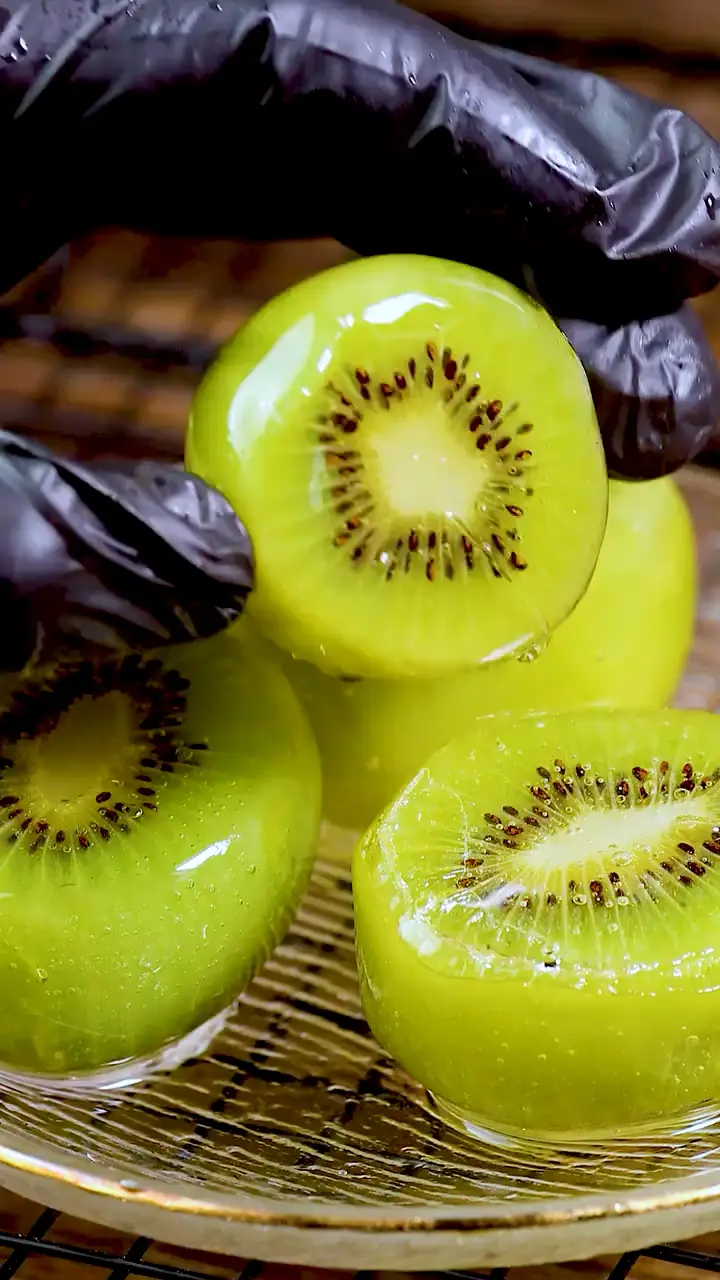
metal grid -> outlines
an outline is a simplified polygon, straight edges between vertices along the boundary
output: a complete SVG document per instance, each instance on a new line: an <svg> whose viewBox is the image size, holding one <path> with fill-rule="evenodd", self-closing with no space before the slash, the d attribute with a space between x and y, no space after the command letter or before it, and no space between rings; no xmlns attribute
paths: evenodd
<svg viewBox="0 0 720 1280"><path fill-rule="evenodd" d="M45 1208L24 1234L0 1230L0 1250L7 1251L7 1257L0 1264L0 1280L7 1280L19 1274L30 1280L29 1269L35 1261L40 1264L33 1274L39 1276L49 1273L63 1277L72 1265L72 1276L97 1275L104 1280L141 1280L207 1280L220 1274L223 1280L259 1280L279 1272L288 1273L292 1268L278 1267L255 1260L246 1261L236 1268L219 1272L214 1260L208 1255L202 1269L153 1260L149 1256L156 1247L152 1240L138 1237L122 1252L62 1242L50 1238L63 1215ZM607 1271L594 1270L593 1274L611 1280L627 1280L637 1265L647 1260L714 1274L720 1273L720 1256L699 1250L662 1245L644 1250L624 1253ZM451 1271L429 1274L446 1280L511 1280L521 1272L506 1268L495 1268L481 1272ZM373 1280L373 1272L346 1272L348 1280ZM308 1280L309 1272L303 1268L303 1280Z"/></svg>
<svg viewBox="0 0 720 1280"><path fill-rule="evenodd" d="M148 1260L147 1256L155 1242L138 1236L122 1254L104 1250L59 1242L47 1238L62 1215L46 1208L39 1216L25 1234L0 1231L0 1247L9 1250L9 1254L0 1266L0 1280L9 1280L21 1271L29 1261L35 1258L49 1259L58 1264L71 1263L103 1273L106 1280L127 1280L131 1277L145 1277L149 1280L208 1280L208 1272ZM263 1269L263 1263L250 1260L231 1273L233 1280L257 1280Z"/></svg>

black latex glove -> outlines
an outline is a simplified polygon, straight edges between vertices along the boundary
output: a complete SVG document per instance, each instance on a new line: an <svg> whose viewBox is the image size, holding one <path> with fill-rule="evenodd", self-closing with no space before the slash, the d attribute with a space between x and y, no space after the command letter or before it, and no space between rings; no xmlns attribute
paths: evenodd
<svg viewBox="0 0 720 1280"><path fill-rule="evenodd" d="M48 660L56 650L85 646L146 648L214 634L239 615L253 579L248 536L223 497L177 467L151 463L88 467L56 458L42 448L0 430L0 670L19 671L27 662Z"/></svg>
<svg viewBox="0 0 720 1280"><path fill-rule="evenodd" d="M0 289L9 286L67 240L111 222L162 233L263 237L329 234L362 253L404 251L456 258L491 269L534 293L559 320L585 364L593 387L611 473L641 478L673 470L701 450L719 415L720 395L716 365L684 301L712 287L720 274L719 147L695 122L673 109L659 107L602 79L455 36L436 23L392 4L319 0L6 0L0 12L0 130L4 180L0 193ZM139 478L130 554L144 563L143 480ZM74 630L93 612L81 593L75 602ZM96 546L87 584L103 576L104 557ZM46 631L66 626L63 613L43 621ZM182 574L172 588L182 614ZM144 592L142 607L155 615L151 596ZM0 580L15 582L0 562ZM116 483L98 472L98 486ZM158 522L155 533L174 545ZM69 537L56 514L54 529Z"/></svg>

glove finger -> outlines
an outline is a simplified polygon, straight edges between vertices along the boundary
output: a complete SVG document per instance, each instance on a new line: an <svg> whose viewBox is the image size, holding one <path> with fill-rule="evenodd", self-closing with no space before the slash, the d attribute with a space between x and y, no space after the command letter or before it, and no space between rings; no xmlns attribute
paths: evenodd
<svg viewBox="0 0 720 1280"><path fill-rule="evenodd" d="M676 312L610 329L580 319L560 320L559 325L584 364L593 394L610 474L627 479L647 479L673 472L704 450L720 418L720 370L697 317L688 305Z"/></svg>
<svg viewBox="0 0 720 1280"><path fill-rule="evenodd" d="M57 650L77 647L146 648L212 635L227 626L241 612L254 577L248 535L223 498L198 479L172 466L146 463L100 467L84 466L56 458L40 447L0 431L0 595L5 623L0 640L0 669L17 671L30 660L43 660Z"/></svg>

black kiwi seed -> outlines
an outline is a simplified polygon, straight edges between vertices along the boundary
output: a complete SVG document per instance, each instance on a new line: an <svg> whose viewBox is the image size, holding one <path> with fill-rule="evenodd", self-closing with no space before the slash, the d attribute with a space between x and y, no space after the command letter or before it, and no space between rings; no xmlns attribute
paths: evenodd
<svg viewBox="0 0 720 1280"><path fill-rule="evenodd" d="M500 806L510 821L489 810L483 815L487 827L476 835L484 847L485 856L475 873L472 886L481 901L487 892L505 911L539 909L567 902L572 908L601 909L604 917L617 910L628 910L648 897L657 902L659 886L664 883L666 891L678 893L693 888L699 880L720 870L720 824L708 821L705 831L693 842L672 837L671 829L655 850L629 856L621 850L602 854L602 871L593 866L593 878L585 885L577 879L577 869L560 888L561 873L557 871L552 893L542 886L529 886L524 854L536 847L537 840L561 832L591 809L621 804L624 809L656 803L669 804L674 795L682 796L697 774L689 761L675 771L668 762L636 764L628 773L593 777L590 766L579 763L566 764L558 757L549 765L537 765L535 772L544 785L528 781L527 792L536 801L525 814L514 804ZM718 788L720 775L708 783ZM616 856L621 860L618 866L613 865Z"/></svg>
<svg viewBox="0 0 720 1280"><path fill-rule="evenodd" d="M208 751L208 743L186 743L181 734L189 681L173 668L165 667L161 661L134 656L98 664L87 662L62 662L51 676L25 681L10 697L0 717L0 743L7 794L0 795L0 840L14 845L23 840L30 855L51 847L58 852L90 849L97 843L106 844L119 835L129 835L134 824L159 807L160 791L170 773L199 767L199 754ZM34 788L27 789L30 768L23 760L24 746L52 733L65 713L80 699L96 700L110 693L119 693L128 699L135 724L133 740L137 756L125 779L77 802L74 812L76 824L58 823L49 812L44 812Z"/></svg>
<svg viewBox="0 0 720 1280"><path fill-rule="evenodd" d="M329 477L327 497L338 520L331 542L361 572L376 566L389 583L399 574L421 573L429 583L441 576L451 580L457 573L489 573L495 579L509 579L528 568L527 558L505 544L520 538L517 527L505 527L508 515L520 522L532 493L515 462L531 463L532 451L515 440L533 430L530 422L513 428L518 405L505 405L497 398L485 399L478 377L470 372L470 354L465 352L460 360L450 347L439 348L433 340L427 340L416 354L408 356L406 370L393 369L380 378L360 365L324 387L313 418L317 425L315 439ZM448 410L448 429L458 432L477 453L487 455L483 465L498 469L486 488L485 500L468 527L448 515L446 526L431 532L441 540L442 556L440 564L426 530L408 530L393 512L379 514L373 494L368 489L362 442L374 412L389 412L409 396L433 399ZM348 451L349 435L359 447Z"/></svg>

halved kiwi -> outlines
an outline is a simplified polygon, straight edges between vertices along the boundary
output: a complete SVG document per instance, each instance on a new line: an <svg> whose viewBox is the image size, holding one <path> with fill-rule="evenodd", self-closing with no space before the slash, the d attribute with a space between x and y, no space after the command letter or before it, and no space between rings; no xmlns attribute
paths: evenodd
<svg viewBox="0 0 720 1280"><path fill-rule="evenodd" d="M720 950L716 936L720 897L720 718L709 713L590 710L537 717L490 716L436 754L370 830L354 858L354 886L361 986L366 1013L376 1037L455 1117L497 1134L555 1140L619 1137L649 1125L672 1131L706 1106L720 1111Z"/></svg>
<svg viewBox="0 0 720 1280"><path fill-rule="evenodd" d="M319 762L309 727L284 676L256 653L252 638L240 631L150 655L93 663L72 663L18 684L0 719L0 1067L65 1077L150 1055L207 1022L231 1003L283 932L310 874L319 823Z"/></svg>
<svg viewBox="0 0 720 1280"><path fill-rule="evenodd" d="M697 574L694 532L685 500L674 481L668 477L644 483L610 482L610 504L606 532L593 577L575 611L554 631L545 650L528 663L509 660L450 676L423 680L341 680L273 649L276 660L280 660L310 718L319 745L323 768L323 800L326 817L341 826L362 830L414 775L431 753L468 728L476 717L500 711L560 710L582 705L605 704L648 709L665 705L675 693L692 642L697 594Z"/></svg>
<svg viewBox="0 0 720 1280"><path fill-rule="evenodd" d="M544 309L504 281L470 267L419 256L359 259L305 281L268 303L230 341L206 376L192 406L186 464L225 494L249 529L255 549L257 582L249 607L269 635L281 646L329 671L370 676L421 676L460 670L528 647L551 632L582 597L598 556L606 517L607 474L591 396L582 366Z"/></svg>

